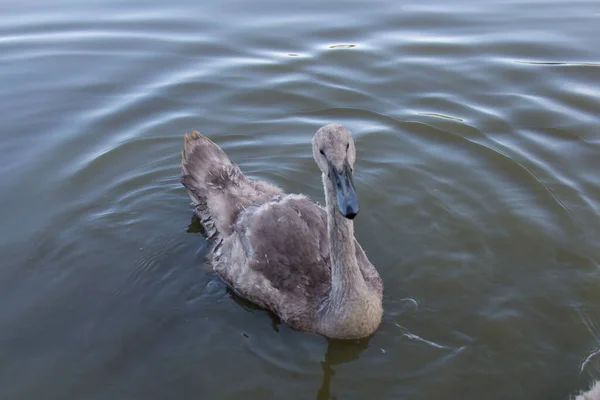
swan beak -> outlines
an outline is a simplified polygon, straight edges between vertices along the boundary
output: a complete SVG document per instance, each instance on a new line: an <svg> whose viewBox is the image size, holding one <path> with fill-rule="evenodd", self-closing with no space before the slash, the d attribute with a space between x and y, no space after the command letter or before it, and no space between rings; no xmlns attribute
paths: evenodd
<svg viewBox="0 0 600 400"><path fill-rule="evenodd" d="M347 161L345 163L342 171L338 171L330 165L331 178L336 195L337 202L340 213L345 217L352 220L359 212L359 206L357 196L354 187L351 168Z"/></svg>

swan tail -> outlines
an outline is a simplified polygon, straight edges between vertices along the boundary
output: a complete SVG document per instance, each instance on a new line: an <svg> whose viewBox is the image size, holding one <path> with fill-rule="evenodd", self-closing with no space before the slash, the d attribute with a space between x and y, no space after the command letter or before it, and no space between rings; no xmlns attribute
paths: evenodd
<svg viewBox="0 0 600 400"><path fill-rule="evenodd" d="M231 233L231 224L237 214L237 197L235 188L245 184L247 179L221 148L205 136L193 130L193 133L184 135L184 146L181 165L182 174L180 181L190 197L195 212L205 229L208 237L227 236Z"/></svg>

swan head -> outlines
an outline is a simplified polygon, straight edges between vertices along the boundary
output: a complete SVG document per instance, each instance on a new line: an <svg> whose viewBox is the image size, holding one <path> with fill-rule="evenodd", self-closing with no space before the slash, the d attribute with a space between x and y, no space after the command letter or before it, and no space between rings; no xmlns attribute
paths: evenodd
<svg viewBox="0 0 600 400"><path fill-rule="evenodd" d="M312 142L313 152L313 156L322 173L331 181L334 190L339 212L345 217L352 220L358 213L359 209L358 201L353 182L353 172L356 155L355 146L350 131L342 125L336 124L329 124L320 128L316 133Z"/></svg>

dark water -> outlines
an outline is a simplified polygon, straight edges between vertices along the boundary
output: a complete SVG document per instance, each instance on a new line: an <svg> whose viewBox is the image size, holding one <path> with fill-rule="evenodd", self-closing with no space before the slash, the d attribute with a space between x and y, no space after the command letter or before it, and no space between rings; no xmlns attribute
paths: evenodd
<svg viewBox="0 0 600 400"><path fill-rule="evenodd" d="M453 1L447 2L195 1L37 1L0 3L0 221L0 399L162 399L166 398L349 399L564 399L600 376L600 193L600 4L596 1ZM177 181L183 134L195 128L216 140L249 175L270 180L291 192L303 192L320 201L324 198L308 141L319 126L329 122L344 122L355 134L358 152L356 183L362 210L356 221L356 234L385 282L384 321L371 340L345 343L294 331L227 292L205 265L206 244L192 220L187 197Z"/></svg>

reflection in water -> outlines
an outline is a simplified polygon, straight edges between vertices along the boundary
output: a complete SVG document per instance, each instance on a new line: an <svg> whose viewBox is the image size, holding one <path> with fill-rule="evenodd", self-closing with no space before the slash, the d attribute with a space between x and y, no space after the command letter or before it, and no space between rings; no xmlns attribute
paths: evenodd
<svg viewBox="0 0 600 400"><path fill-rule="evenodd" d="M516 60L515 62L517 63L533 65L548 65L553 66L551 65L572 66L585 66L596 67L600 66L600 63L588 62L555 62L533 61L526 61Z"/></svg>
<svg viewBox="0 0 600 400"><path fill-rule="evenodd" d="M321 362L323 373L322 383L317 393L317 400L321 400L336 399L331 396L330 389L331 378L335 375L333 366L357 360L362 352L368 348L369 337L364 339L349 340L328 339L328 348L325 356L325 360ZM240 296L230 287L226 285L226 290L232 300L247 311L256 311L261 310L267 313L271 320L271 327L275 332L279 332L279 326L282 323L278 316L269 310L265 310L253 303ZM205 231L197 216L193 213L191 221L187 229L188 233L200 233L205 235Z"/></svg>
<svg viewBox="0 0 600 400"><path fill-rule="evenodd" d="M206 236L206 232L201 223L199 218L196 214L192 214L191 220L189 226L188 224L187 232L190 233L199 233L203 235L204 236Z"/></svg>
<svg viewBox="0 0 600 400"><path fill-rule="evenodd" d="M331 377L335 375L335 372L332 367L336 365L345 363L357 360L362 352L368 347L369 338L364 339L354 340L346 340L328 339L328 348L325 356L325 360L321 363L323 371L323 377L321 386L317 394L317 400L325 400L334 399L336 398L331 396L330 389Z"/></svg>
<svg viewBox="0 0 600 400"><path fill-rule="evenodd" d="M243 307L247 311L263 311L270 317L271 321L271 327L275 332L279 332L279 326L282 323L278 316L271 311L264 309L253 303L247 300L236 293L231 287L227 286L226 290L232 300L237 304Z"/></svg>
<svg viewBox="0 0 600 400"><path fill-rule="evenodd" d="M598 323L592 318L583 310L579 308L576 308L584 324L595 340L596 344L589 354L581 364L580 369L580 373L584 371L587 366L598 356L600 355L600 327Z"/></svg>
<svg viewBox="0 0 600 400"><path fill-rule="evenodd" d="M599 400L600 398L600 381L593 383L589 390L586 392L581 393L580 395L575 398L575 400Z"/></svg>
<svg viewBox="0 0 600 400"><path fill-rule="evenodd" d="M356 45L354 44L340 44L336 45L330 45L329 48L332 49L347 49L356 47Z"/></svg>
<svg viewBox="0 0 600 400"><path fill-rule="evenodd" d="M600 353L600 326L593 318L589 316L587 312L579 307L575 307L583 323L594 339L596 344L582 362L580 368L580 374L586 370L595 369L588 366L596 360ZM574 400L600 400L600 380L590 371L589 371L593 381L589 384L589 388L584 389ZM600 372L600 366L595 368Z"/></svg>
<svg viewBox="0 0 600 400"><path fill-rule="evenodd" d="M463 119L456 117L451 116L442 114L440 113L429 113L423 112L425 113L420 113L421 115L428 116L436 117L453 120L458 121L463 121Z"/></svg>
<svg viewBox="0 0 600 400"><path fill-rule="evenodd" d="M323 373L322 383L317 393L317 400L321 400L336 399L331 396L330 389L331 378L335 375L333 366L357 360L362 352L368 348L368 343L370 338L355 340L346 340L328 339L328 348L325 356L325 360L321 362ZM271 327L275 332L279 332L279 326L282 323L278 316L269 310L266 310L238 295L232 288L226 285L226 290L232 300L247 311L257 311L261 310L268 314L271 320ZM205 231L198 217L193 213L191 221L187 229L187 233L200 233L205 235ZM243 335L247 338L247 333Z"/></svg>

